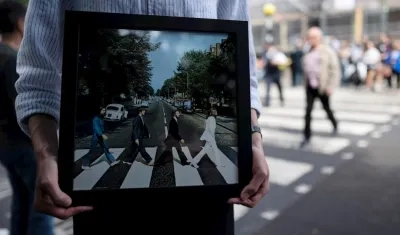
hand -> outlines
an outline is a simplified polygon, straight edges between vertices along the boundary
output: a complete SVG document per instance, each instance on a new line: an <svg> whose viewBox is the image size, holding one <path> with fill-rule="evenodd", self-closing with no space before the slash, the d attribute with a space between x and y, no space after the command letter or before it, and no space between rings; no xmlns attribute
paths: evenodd
<svg viewBox="0 0 400 235"><path fill-rule="evenodd" d="M184 144L184 139L181 139L180 143L181 141L181 144Z"/></svg>
<svg viewBox="0 0 400 235"><path fill-rule="evenodd" d="M107 140L108 138L104 133L102 136L104 140Z"/></svg>
<svg viewBox="0 0 400 235"><path fill-rule="evenodd" d="M51 215L61 219L66 219L79 213L91 210L92 207L83 206L77 207L70 207L72 203L71 198L60 189L58 183L58 171L56 159L56 155L58 150L57 125L56 121L53 118L46 115L34 115L29 118L29 127L31 135L32 144L34 148L37 167L36 185L35 192L34 206L37 211Z"/></svg>
<svg viewBox="0 0 400 235"><path fill-rule="evenodd" d="M136 138L135 142L138 146L139 144L139 140L137 139Z"/></svg>
<svg viewBox="0 0 400 235"><path fill-rule="evenodd" d="M267 162L264 157L264 153L261 142L261 136L258 134L253 134L253 144L252 148L253 156L253 168L252 166L253 177L249 184L242 190L240 197L236 198L232 198L228 200L228 203L234 204L238 204L246 206L252 208L256 206L264 196L268 193L269 189L269 170Z"/></svg>
<svg viewBox="0 0 400 235"><path fill-rule="evenodd" d="M68 195L61 191L58 184L58 172L57 163L54 156L53 158L48 158L37 164L37 174L35 194L34 202L34 206L37 211L51 215L64 220L69 218L75 215L83 212L92 210L93 208L88 206L70 207L72 203L72 199Z"/></svg>

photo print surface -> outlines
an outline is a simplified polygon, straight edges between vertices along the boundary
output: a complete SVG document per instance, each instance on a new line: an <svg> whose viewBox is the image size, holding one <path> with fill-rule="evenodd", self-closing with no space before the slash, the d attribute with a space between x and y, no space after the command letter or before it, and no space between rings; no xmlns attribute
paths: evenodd
<svg viewBox="0 0 400 235"><path fill-rule="evenodd" d="M86 29L80 33L79 52L79 75L78 79L74 167L73 172L73 190L92 190L167 187L217 185L238 184L238 162L236 105L235 38L227 34L196 33L160 31L145 31L117 29Z"/></svg>

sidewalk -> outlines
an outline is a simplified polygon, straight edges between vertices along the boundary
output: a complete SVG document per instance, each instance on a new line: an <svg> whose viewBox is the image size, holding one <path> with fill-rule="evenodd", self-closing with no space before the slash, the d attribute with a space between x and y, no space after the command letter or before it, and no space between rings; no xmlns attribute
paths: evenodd
<svg viewBox="0 0 400 235"><path fill-rule="evenodd" d="M382 138L373 141L367 149L355 149L355 158L340 168L332 176L321 182L311 192L285 211L276 219L258 233L258 235L400 235L400 148L398 144L400 139L400 126L395 126L392 130Z"/></svg>

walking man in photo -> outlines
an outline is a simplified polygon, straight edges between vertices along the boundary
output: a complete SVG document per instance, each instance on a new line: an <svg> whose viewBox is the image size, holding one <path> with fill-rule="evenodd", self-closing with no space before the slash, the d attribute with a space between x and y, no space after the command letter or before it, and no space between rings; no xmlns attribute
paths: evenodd
<svg viewBox="0 0 400 235"><path fill-rule="evenodd" d="M105 140L109 139L108 138L104 133L104 122L103 118L105 113L105 109L101 107L100 108L100 113L93 118L92 123L93 129L93 133L90 148L88 153L82 157L83 160L82 167L81 167L83 170L90 169L90 157L93 152L97 146L99 144L103 151L110 166L113 166L119 163L120 161L115 159L115 158L110 152L107 145L106 144Z"/></svg>
<svg viewBox="0 0 400 235"><path fill-rule="evenodd" d="M135 158L135 157L139 152L145 161L147 165L152 166L154 165L153 160L147 152L144 146L144 138L149 138L150 136L147 126L144 121L143 117L147 111L143 108L139 108L138 113L138 115L134 118L133 122L132 141L132 157ZM130 165L133 163L128 162L124 162Z"/></svg>
<svg viewBox="0 0 400 235"><path fill-rule="evenodd" d="M340 66L338 58L333 50L327 45L323 45L322 40L323 33L319 27L311 27L308 32L307 38L312 49L305 55L303 63L303 69L305 78L306 100L305 129L304 127L304 139L300 146L303 147L309 143L311 138L311 114L313 109L314 99L319 98L326 113L333 126L333 135L336 135L338 130L338 125L336 120L330 107L330 97L332 94L334 89L338 86L340 79Z"/></svg>
<svg viewBox="0 0 400 235"><path fill-rule="evenodd" d="M182 165L188 165L190 164L184 154L181 147L181 144L184 144L184 139L180 136L179 131L178 119L180 115L180 111L179 110L175 110L173 111L172 112L171 119L169 123L168 134L167 138L165 140L166 148L167 146L166 151L173 153L172 152L172 148L175 147L177 151Z"/></svg>

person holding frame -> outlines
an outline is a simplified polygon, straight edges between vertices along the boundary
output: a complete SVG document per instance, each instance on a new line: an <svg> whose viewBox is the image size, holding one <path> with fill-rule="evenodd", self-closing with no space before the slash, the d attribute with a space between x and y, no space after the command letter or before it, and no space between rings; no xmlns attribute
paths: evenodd
<svg viewBox="0 0 400 235"><path fill-rule="evenodd" d="M35 150L37 163L37 192L35 200L35 206L37 210L63 219L76 215L74 219L75 234L102 234L117 230L123 234L131 227L125 215L117 212L122 208L116 208L111 205L95 208L88 206L72 206L72 199L60 189L58 182L57 155L58 146L57 135L60 107L62 52L64 14L65 10L93 11L117 13L176 16L249 21L249 11L248 0L206 0L198 1L186 0L179 3L175 1L136 1L120 0L108 1L104 0L96 1L83 0L78 2L71 0L37 0L29 2L25 31L25 36L19 53L18 70L20 77L16 84L18 95L16 101L16 110L19 123L23 131L30 136ZM185 231L184 224L190 224L198 215L205 225L195 230L200 234L233 234L233 208L231 204L239 204L249 207L255 207L269 190L269 169L264 157L261 134L258 127L258 117L261 110L261 106L256 75L254 47L249 23L250 74L251 108L252 140L253 162L253 179L243 190L240 197L229 199L228 203L217 198L211 201L205 201L199 200L195 206L192 198L186 201L181 196L174 202L159 201L142 203L128 202L124 206L125 210L129 209L138 214L139 218L132 219L134 215L129 216L129 220L149 229L178 233ZM178 226L167 226L175 221L173 216L170 220L167 215L168 211L172 211L181 215ZM95 221L97 226L91 226L87 223ZM151 226L155 220L161 226ZM202 214L212 212L206 219ZM126 221L128 225L122 226ZM187 208L189 201L191 206Z"/></svg>

